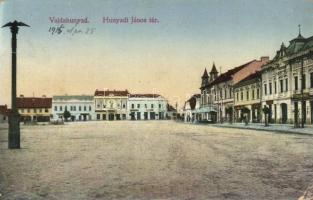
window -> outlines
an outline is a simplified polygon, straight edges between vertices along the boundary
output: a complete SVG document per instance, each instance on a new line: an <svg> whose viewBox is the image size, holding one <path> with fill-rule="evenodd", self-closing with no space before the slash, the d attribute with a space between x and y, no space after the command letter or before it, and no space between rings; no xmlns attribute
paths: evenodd
<svg viewBox="0 0 313 200"><path fill-rule="evenodd" d="M310 87L313 88L313 72L311 72L310 75Z"/></svg>
<svg viewBox="0 0 313 200"><path fill-rule="evenodd" d="M280 80L280 93L284 92L283 91L283 80Z"/></svg>
<svg viewBox="0 0 313 200"><path fill-rule="evenodd" d="M131 104L131 108L134 109L134 104Z"/></svg>
<svg viewBox="0 0 313 200"><path fill-rule="evenodd" d="M152 110L154 107L154 105L152 103L151 106Z"/></svg>
<svg viewBox="0 0 313 200"><path fill-rule="evenodd" d="M296 75L294 78L294 89L297 90L298 90L298 77Z"/></svg>
<svg viewBox="0 0 313 200"><path fill-rule="evenodd" d="M54 110L57 111L57 106L54 106Z"/></svg>
<svg viewBox="0 0 313 200"><path fill-rule="evenodd" d="M34 109L34 113L37 113L37 109Z"/></svg>
<svg viewBox="0 0 313 200"><path fill-rule="evenodd" d="M147 104L145 104L145 108L147 108Z"/></svg>
<svg viewBox="0 0 313 200"><path fill-rule="evenodd" d="M220 90L220 99L222 99L222 90Z"/></svg>
<svg viewBox="0 0 313 200"><path fill-rule="evenodd" d="M39 113L42 113L42 109L39 109Z"/></svg>
<svg viewBox="0 0 313 200"><path fill-rule="evenodd" d="M159 109L161 109L161 104L159 104Z"/></svg>
<svg viewBox="0 0 313 200"><path fill-rule="evenodd" d="M60 111L62 111L62 106L60 106Z"/></svg>
<svg viewBox="0 0 313 200"><path fill-rule="evenodd" d="M267 84L264 84L264 95L267 95Z"/></svg>
<svg viewBox="0 0 313 200"><path fill-rule="evenodd" d="M122 107L125 108L126 108L126 105L124 103Z"/></svg>
<svg viewBox="0 0 313 200"><path fill-rule="evenodd" d="M303 76L302 81L302 88L305 89L306 87L306 77L304 73L303 75L302 78Z"/></svg>
<svg viewBox="0 0 313 200"><path fill-rule="evenodd" d="M79 106L79 111L81 111L81 106Z"/></svg>
<svg viewBox="0 0 313 200"><path fill-rule="evenodd" d="M260 98L259 94L260 95L259 89L257 89L257 96L258 100ZM276 82L275 81L275 83L276 83Z"/></svg>
<svg viewBox="0 0 313 200"><path fill-rule="evenodd" d="M140 104L137 104L137 108L139 109L140 108Z"/></svg>
<svg viewBox="0 0 313 200"><path fill-rule="evenodd" d="M224 93L224 98L227 99L227 90L225 88Z"/></svg>
<svg viewBox="0 0 313 200"><path fill-rule="evenodd" d="M90 107L89 105L89 111L93 110L92 109L91 105Z"/></svg>
<svg viewBox="0 0 313 200"><path fill-rule="evenodd" d="M249 91L246 91L246 97L248 101L249 99Z"/></svg>
<svg viewBox="0 0 313 200"><path fill-rule="evenodd" d="M243 100L243 92L241 92L241 100Z"/></svg>
<svg viewBox="0 0 313 200"><path fill-rule="evenodd" d="M229 88L229 97L232 98L232 88Z"/></svg>
<svg viewBox="0 0 313 200"><path fill-rule="evenodd" d="M272 92L272 83L270 81L269 86L269 93L271 96Z"/></svg>
<svg viewBox="0 0 313 200"><path fill-rule="evenodd" d="M285 91L288 91L288 79L285 79Z"/></svg>
<svg viewBox="0 0 313 200"><path fill-rule="evenodd" d="M85 105L84 107L84 111L87 111L87 107Z"/></svg>
<svg viewBox="0 0 313 200"><path fill-rule="evenodd" d="M67 111L67 106L65 106L65 110Z"/></svg>
<svg viewBox="0 0 313 200"><path fill-rule="evenodd" d="M46 107L45 112L46 113L48 113L48 109Z"/></svg>
<svg viewBox="0 0 313 200"><path fill-rule="evenodd" d="M30 113L30 109L27 109L27 113Z"/></svg>
<svg viewBox="0 0 313 200"><path fill-rule="evenodd" d="M238 102L239 100L239 93L237 92L236 94L237 98L236 96Z"/></svg>
<svg viewBox="0 0 313 200"><path fill-rule="evenodd" d="M253 88L252 93L252 99L255 99L255 90Z"/></svg>

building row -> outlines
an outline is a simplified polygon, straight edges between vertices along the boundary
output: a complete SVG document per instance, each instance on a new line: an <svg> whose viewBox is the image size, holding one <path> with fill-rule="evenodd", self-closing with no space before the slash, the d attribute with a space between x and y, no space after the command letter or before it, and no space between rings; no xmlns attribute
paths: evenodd
<svg viewBox="0 0 313 200"><path fill-rule="evenodd" d="M17 106L21 121L24 122L46 122L52 120L86 121L95 120L156 120L171 119L175 113L176 109L173 108L164 97L158 94L132 94L127 91L129 90L96 90L94 95L57 95L52 97L25 97L22 95L17 98ZM0 106L0 115L1 121L7 120L8 112Z"/></svg>
<svg viewBox="0 0 313 200"><path fill-rule="evenodd" d="M270 60L269 57L263 57L259 60L253 60L227 71L223 73L218 72L214 63L209 74L205 68L200 88L201 93L194 95L185 103L184 110L184 121L220 122L239 122L246 121L258 123L265 121L264 109L268 110L268 122L273 123L313 124L313 36L308 38L303 37L300 32L298 36L290 41L288 47L283 43L277 51L273 59Z"/></svg>

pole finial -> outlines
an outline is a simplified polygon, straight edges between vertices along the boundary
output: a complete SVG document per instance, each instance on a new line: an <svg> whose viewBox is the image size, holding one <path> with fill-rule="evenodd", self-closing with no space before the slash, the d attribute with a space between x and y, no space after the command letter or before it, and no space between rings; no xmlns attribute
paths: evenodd
<svg viewBox="0 0 313 200"><path fill-rule="evenodd" d="M301 24L298 24L299 32L299 36L301 36Z"/></svg>

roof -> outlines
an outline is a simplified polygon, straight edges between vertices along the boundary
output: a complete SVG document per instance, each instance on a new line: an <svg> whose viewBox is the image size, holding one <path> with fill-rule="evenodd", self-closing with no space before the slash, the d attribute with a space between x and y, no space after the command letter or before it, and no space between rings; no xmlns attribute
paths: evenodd
<svg viewBox="0 0 313 200"><path fill-rule="evenodd" d="M176 110L172 105L168 104L167 105L167 111L176 111Z"/></svg>
<svg viewBox="0 0 313 200"><path fill-rule="evenodd" d="M161 95L157 94L130 94L129 97L133 97L148 98L154 98L161 97Z"/></svg>
<svg viewBox="0 0 313 200"><path fill-rule="evenodd" d="M33 97L18 97L16 101L16 104L17 108L51 108L52 106L52 98L48 98L42 97L43 98Z"/></svg>
<svg viewBox="0 0 313 200"><path fill-rule="evenodd" d="M202 76L202 78L208 78L209 77L207 71L205 67L205 70Z"/></svg>
<svg viewBox="0 0 313 200"><path fill-rule="evenodd" d="M10 111L11 110L7 108L7 105L0 105L0 114L4 115L8 115Z"/></svg>
<svg viewBox="0 0 313 200"><path fill-rule="evenodd" d="M218 73L218 72L216 68L215 63L213 63L213 64L210 74L217 73Z"/></svg>
<svg viewBox="0 0 313 200"><path fill-rule="evenodd" d="M95 96L127 96L131 93L128 92L128 90L104 90L106 91L100 90L96 90L95 92Z"/></svg>
<svg viewBox="0 0 313 200"><path fill-rule="evenodd" d="M214 81L213 81L207 86L212 86L217 84L231 80L233 75L237 72L239 71L250 64L256 60L253 60L249 62L237 67L227 71L228 72L223 73L217 77Z"/></svg>
<svg viewBox="0 0 313 200"><path fill-rule="evenodd" d="M194 95L190 97L187 101L188 103L189 101L190 107L193 111L194 110L196 106L196 104L197 98L201 98L201 94L194 94Z"/></svg>
<svg viewBox="0 0 313 200"><path fill-rule="evenodd" d="M240 81L233 86L236 87L246 85L252 82L257 79L261 78L261 72L259 71L255 71L257 72L252 73L245 78Z"/></svg>
<svg viewBox="0 0 313 200"><path fill-rule="evenodd" d="M280 48L280 49L276 51L276 54L272 61L274 61L284 56L287 56L292 55L305 50L313 47L313 36L312 36L308 38L303 37L299 32L299 35L295 38L291 40L290 39L289 45L287 48L283 43Z"/></svg>
<svg viewBox="0 0 313 200"><path fill-rule="evenodd" d="M78 100L85 101L83 100L87 101L91 101L93 100L93 96L89 95L55 95L54 97L53 95L53 100L73 100L73 99Z"/></svg>

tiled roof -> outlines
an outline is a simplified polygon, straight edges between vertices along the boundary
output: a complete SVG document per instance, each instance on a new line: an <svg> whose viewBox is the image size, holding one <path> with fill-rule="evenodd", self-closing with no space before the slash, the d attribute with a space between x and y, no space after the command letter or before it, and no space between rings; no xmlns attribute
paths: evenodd
<svg viewBox="0 0 313 200"><path fill-rule="evenodd" d="M246 85L247 82L247 85L250 81L261 77L261 72L259 71L257 71L249 75L245 78L240 81L236 84L235 83L234 87L244 85Z"/></svg>
<svg viewBox="0 0 313 200"><path fill-rule="evenodd" d="M52 98L47 98L27 97L18 97L16 102L17 108L51 108L52 106Z"/></svg>
<svg viewBox="0 0 313 200"><path fill-rule="evenodd" d="M215 79L215 80L210 83L209 83L208 87L224 82L228 81L232 79L232 75L234 75L234 74L250 64L256 60L253 60L249 62L237 67L227 71L228 72L223 73Z"/></svg>
<svg viewBox="0 0 313 200"><path fill-rule="evenodd" d="M53 95L53 100L72 100L91 101L93 100L93 96L89 95L55 95L54 97Z"/></svg>
<svg viewBox="0 0 313 200"><path fill-rule="evenodd" d="M149 98L154 98L161 97L161 95L157 94L130 94L129 97L134 97Z"/></svg>
<svg viewBox="0 0 313 200"><path fill-rule="evenodd" d="M96 90L95 92L95 96L112 96L110 95L115 96L128 96L130 93L129 94L128 90L104 90L106 91L100 90Z"/></svg>

